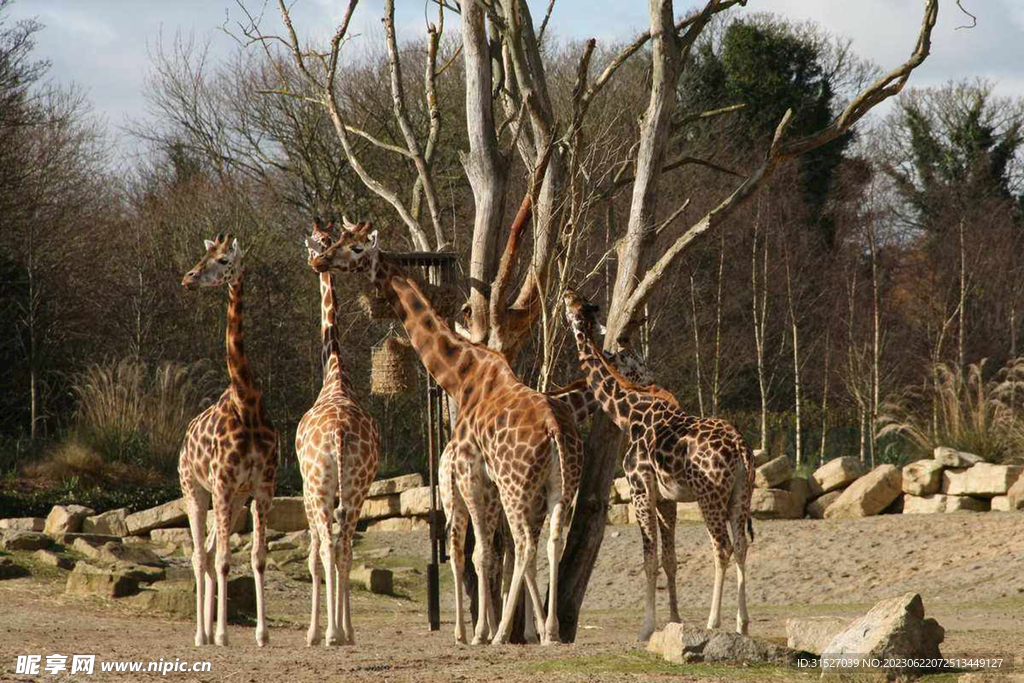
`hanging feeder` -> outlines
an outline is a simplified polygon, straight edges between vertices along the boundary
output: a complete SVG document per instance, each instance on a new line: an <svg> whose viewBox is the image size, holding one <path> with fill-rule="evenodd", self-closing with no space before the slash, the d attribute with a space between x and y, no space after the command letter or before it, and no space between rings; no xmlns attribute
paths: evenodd
<svg viewBox="0 0 1024 683"><path fill-rule="evenodd" d="M372 394L387 397L396 396L409 392L416 381L416 353L411 346L411 342L407 339L390 335L371 350L371 373L370 382Z"/></svg>

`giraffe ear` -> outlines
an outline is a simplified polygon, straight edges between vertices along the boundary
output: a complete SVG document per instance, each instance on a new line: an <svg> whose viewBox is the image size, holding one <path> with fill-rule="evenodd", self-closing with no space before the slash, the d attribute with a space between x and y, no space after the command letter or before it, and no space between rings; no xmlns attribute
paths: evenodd
<svg viewBox="0 0 1024 683"><path fill-rule="evenodd" d="M207 239L205 240L204 241L204 248L208 250L214 246L215 246L215 242L211 240Z"/></svg>
<svg viewBox="0 0 1024 683"><path fill-rule="evenodd" d="M597 332L600 336L604 336L607 331L606 326L600 323L597 323Z"/></svg>
<svg viewBox="0 0 1024 683"><path fill-rule="evenodd" d="M368 235L368 246L371 248L377 248L378 242L378 233L375 229Z"/></svg>
<svg viewBox="0 0 1024 683"><path fill-rule="evenodd" d="M310 237L305 237L305 246L316 255L321 255L321 249L320 245L317 241Z"/></svg>

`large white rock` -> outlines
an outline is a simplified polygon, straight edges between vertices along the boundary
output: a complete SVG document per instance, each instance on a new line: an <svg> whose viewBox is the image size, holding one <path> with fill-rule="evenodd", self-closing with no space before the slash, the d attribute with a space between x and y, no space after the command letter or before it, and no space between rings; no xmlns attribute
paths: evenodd
<svg viewBox="0 0 1024 683"><path fill-rule="evenodd" d="M403 491L400 495L400 512L402 516L426 515L430 513L431 489L428 485ZM440 508L440 499L436 502Z"/></svg>
<svg viewBox="0 0 1024 683"><path fill-rule="evenodd" d="M127 525L125 521L128 515L128 508L122 508L107 511L98 515L91 516L84 519L82 525L82 532L86 533L105 534L122 537L128 535Z"/></svg>
<svg viewBox="0 0 1024 683"><path fill-rule="evenodd" d="M903 659L933 659L941 657L939 646L944 640L944 629L933 619L926 619L921 597L913 592L902 596L881 601L864 616L854 621L828 644L821 656L822 665L831 664L837 667L842 660L876 658L896 660ZM916 673L916 668L903 665L890 669L886 673Z"/></svg>
<svg viewBox="0 0 1024 683"><path fill-rule="evenodd" d="M853 482L825 511L825 519L859 518L878 514L887 507L900 495L902 480L899 469L892 465L886 464L877 467L867 474Z"/></svg>
<svg viewBox="0 0 1024 683"><path fill-rule="evenodd" d="M399 493L409 489L424 486L424 481L422 475L417 473L371 482L367 496L374 497Z"/></svg>
<svg viewBox="0 0 1024 683"><path fill-rule="evenodd" d="M137 579L129 576L125 572L98 568L83 562L78 562L73 570L68 576L65 590L65 594L86 596L93 595L109 598L117 598L135 594L139 588Z"/></svg>
<svg viewBox="0 0 1024 683"><path fill-rule="evenodd" d="M425 531L429 529L429 524L426 518L422 517L393 517L387 519L377 520L369 522L366 527L366 532L398 532Z"/></svg>
<svg viewBox="0 0 1024 683"><path fill-rule="evenodd" d="M290 497L275 497L269 512L266 527L270 529L283 532L290 532L308 529L308 524L305 512L303 499L300 495Z"/></svg>
<svg viewBox="0 0 1024 683"><path fill-rule="evenodd" d="M963 511L981 512L987 509L986 501L971 497L941 494L933 494L926 496L920 496L904 495L904 503L903 514L930 514Z"/></svg>
<svg viewBox="0 0 1024 683"><path fill-rule="evenodd" d="M1018 466L999 465L987 463L978 463L966 471L967 479L967 495L985 498L1008 494L1010 489L1020 477L1022 468Z"/></svg>
<svg viewBox="0 0 1024 683"><path fill-rule="evenodd" d="M938 461L931 459L925 459L906 465L902 471L902 490L907 494L917 496L931 495L938 492L942 481L942 471L943 467Z"/></svg>
<svg viewBox="0 0 1024 683"><path fill-rule="evenodd" d="M780 487L787 491L793 496L795 508L798 514L796 518L803 518L805 513L807 504L811 497L811 486L808 479L800 477L794 477Z"/></svg>
<svg viewBox="0 0 1024 683"><path fill-rule="evenodd" d="M150 539L154 545L165 545L172 544L179 545L192 543L192 538L190 529L186 528L169 528L165 529L155 529L150 532Z"/></svg>
<svg viewBox="0 0 1024 683"><path fill-rule="evenodd" d="M393 573L390 570L378 568L372 568L365 565L360 565L351 569L349 577L350 581L363 586L368 591L375 594L394 595Z"/></svg>
<svg viewBox="0 0 1024 683"><path fill-rule="evenodd" d="M839 498L842 494L842 490L834 490L815 499L807 505L806 511L808 516L815 519L824 519L827 508Z"/></svg>
<svg viewBox="0 0 1024 683"><path fill-rule="evenodd" d="M934 449L933 455L935 460L944 467L951 468L968 468L979 463L984 462L984 459L974 454L960 451L947 447L939 446Z"/></svg>
<svg viewBox="0 0 1024 683"><path fill-rule="evenodd" d="M715 662L743 663L748 664L768 663L792 667L797 658L797 652L781 645L721 630L710 630L678 623L668 623L664 629L652 634L646 649L672 663Z"/></svg>
<svg viewBox="0 0 1024 683"><path fill-rule="evenodd" d="M787 646L795 650L808 652L820 655L834 638L849 626L850 620L836 617L809 617L807 618L791 618L786 621Z"/></svg>
<svg viewBox="0 0 1024 683"><path fill-rule="evenodd" d="M44 532L46 520L43 518L27 517L25 518L16 518L0 519L0 530Z"/></svg>
<svg viewBox="0 0 1024 683"><path fill-rule="evenodd" d="M618 503L629 503L631 499L631 492L629 483L626 477L615 478L613 482L613 489Z"/></svg>
<svg viewBox="0 0 1024 683"><path fill-rule="evenodd" d="M1012 511L1010 505L1010 497L1005 495L1003 496L996 496L990 499L990 510L996 512L1008 512Z"/></svg>
<svg viewBox="0 0 1024 683"><path fill-rule="evenodd" d="M1007 494L1009 500L1008 502L1011 510L1017 510L1024 509L1024 476L1018 478L1016 482L1010 488Z"/></svg>
<svg viewBox="0 0 1024 683"><path fill-rule="evenodd" d="M755 475L755 487L763 489L776 488L788 481L793 477L793 469L792 464L787 456L783 455L776 458L756 468Z"/></svg>
<svg viewBox="0 0 1024 683"><path fill-rule="evenodd" d="M823 494L849 485L863 474L863 468L858 458L849 456L831 460L820 467L812 474L812 478L817 484Z"/></svg>
<svg viewBox="0 0 1024 683"><path fill-rule="evenodd" d="M768 489L756 488L752 491L751 504L751 516L756 519L794 519L803 517L803 510L798 500L789 491L781 489Z"/></svg>
<svg viewBox="0 0 1024 683"><path fill-rule="evenodd" d="M80 532L85 518L96 513L93 509L78 505L56 505L51 510L46 520L44 532L48 534L59 533L73 533Z"/></svg>
<svg viewBox="0 0 1024 683"><path fill-rule="evenodd" d="M142 535L156 528L175 527L182 527L188 525L184 499L179 498L159 506L128 515L125 520L128 533L132 535Z"/></svg>
<svg viewBox="0 0 1024 683"><path fill-rule="evenodd" d="M361 519L380 519L399 515L401 510L399 494L392 494L375 498L368 498L364 500L360 515Z"/></svg>

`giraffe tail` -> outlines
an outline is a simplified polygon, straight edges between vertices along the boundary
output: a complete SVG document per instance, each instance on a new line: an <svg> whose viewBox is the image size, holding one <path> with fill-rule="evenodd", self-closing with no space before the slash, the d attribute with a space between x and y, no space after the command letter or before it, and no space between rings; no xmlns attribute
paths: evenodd
<svg viewBox="0 0 1024 683"><path fill-rule="evenodd" d="M565 496L567 485L567 477L566 479L567 468L571 465L566 461L569 451L566 445L562 428L557 419L552 417L549 423L548 432L554 443L558 455L561 490ZM570 498L570 501L575 498L575 490ZM570 514L571 509L565 511Z"/></svg>
<svg viewBox="0 0 1024 683"><path fill-rule="evenodd" d="M744 495L744 501L743 510L746 517L746 530L749 535L751 544L754 540L754 532L752 523L751 506L752 493L754 486L756 471L754 458L752 449L746 444L744 444L745 452L743 457L746 470L746 485Z"/></svg>

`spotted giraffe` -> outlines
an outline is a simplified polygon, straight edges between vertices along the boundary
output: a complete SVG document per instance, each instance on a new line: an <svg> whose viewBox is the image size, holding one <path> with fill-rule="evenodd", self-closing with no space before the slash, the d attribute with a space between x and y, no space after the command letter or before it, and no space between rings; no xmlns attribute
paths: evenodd
<svg viewBox="0 0 1024 683"><path fill-rule="evenodd" d="M502 354L457 336L434 311L417 284L392 263L382 259L374 231L366 223L347 227L343 237L309 261L315 271L368 272L376 287L391 304L428 372L459 406L459 417L453 429L456 482L468 509L476 538L491 538L481 483L489 479L496 482L515 546L514 569L501 620L491 642L508 642L516 602L525 582L544 643L559 642L557 612L558 568L582 468L582 446L565 405L521 384ZM484 643L488 634L488 618L494 622L489 590L490 544L480 543L475 546L474 561L478 574L480 612L473 643ZM540 527L537 521L538 511L549 515L548 555L550 564L549 603L552 607L546 615L536 581L536 556ZM536 505L543 498L547 507Z"/></svg>
<svg viewBox="0 0 1024 683"><path fill-rule="evenodd" d="M351 618L349 578L352 555L352 544L363 501L377 472L380 443L376 422L356 401L354 391L342 362L332 273L320 273L322 360L324 377L321 391L314 404L301 419L296 434L296 451L303 482L303 500L310 529L309 568L313 583L310 627L307 633L307 645L312 645L319 639L319 592L321 575L326 577L327 627L324 645L355 643ZM338 237L333 223L325 227L315 221L311 239L325 249ZM336 520L339 534L336 540L331 527Z"/></svg>
<svg viewBox="0 0 1024 683"><path fill-rule="evenodd" d="M628 436L629 446L623 462L642 535L646 590L645 615L639 639L648 640L655 627L655 591L658 568L657 533L661 531L664 567L669 587L671 620L679 621L675 581L676 566L674 540L675 504L688 490L695 494L712 542L716 570L708 628L718 628L721 615L721 595L725 571L733 554L737 565L738 604L737 631L745 635L749 625L745 593L745 564L748 530L753 540L750 510L754 473L752 452L737 429L723 420L698 418L683 413L669 393L655 385L639 386L624 378L601 353L591 338L596 307L586 303L571 289L564 296L567 320L576 342L583 371L602 408Z"/></svg>
<svg viewBox="0 0 1024 683"><path fill-rule="evenodd" d="M217 585L217 627L214 639L217 645L226 645L227 579L231 557L228 542L230 532L248 497L252 496L253 531L251 561L256 587L257 626L255 634L258 645L265 646L269 640L264 611L264 576L266 553L266 519L272 501L278 465L277 434L265 411L261 395L245 355L242 326L243 304L243 255L236 238L222 233L214 240L205 240L206 251L199 263L183 276L182 285L189 289L227 285L229 297L226 334L227 364L231 383L218 400L190 422L179 458L179 479L187 510L193 543L192 561L196 584L196 625L195 646L209 644L211 639L215 570ZM206 539L206 518L211 501L215 520L213 533ZM209 555L216 543L216 564L211 567Z"/></svg>

